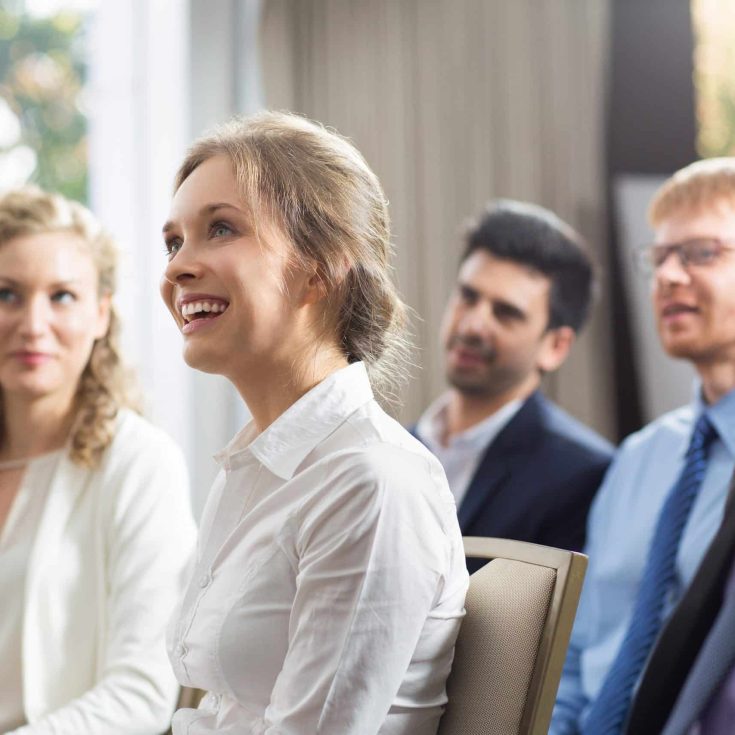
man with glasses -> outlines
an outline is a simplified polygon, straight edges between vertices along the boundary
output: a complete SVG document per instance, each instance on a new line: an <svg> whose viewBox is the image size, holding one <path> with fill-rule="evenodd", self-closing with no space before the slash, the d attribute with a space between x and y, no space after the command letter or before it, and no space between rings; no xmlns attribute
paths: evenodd
<svg viewBox="0 0 735 735"><path fill-rule="evenodd" d="M625 732L632 699L657 636L689 584L722 519L729 481L735 465L735 188L735 158L700 161L674 174L657 193L648 214L655 233L655 242L640 254L651 280L653 309L661 342L668 355L691 362L699 376L692 404L667 414L627 439L620 449L605 478L590 515L587 546L590 562L550 731L550 735L617 735Z"/></svg>

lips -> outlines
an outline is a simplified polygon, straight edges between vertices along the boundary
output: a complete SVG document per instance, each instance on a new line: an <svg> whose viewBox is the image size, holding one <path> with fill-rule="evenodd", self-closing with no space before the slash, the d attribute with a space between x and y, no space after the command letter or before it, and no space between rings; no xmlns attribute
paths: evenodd
<svg viewBox="0 0 735 735"><path fill-rule="evenodd" d="M29 367L35 367L43 364L52 359L52 355L48 353L24 350L11 352L11 357L15 359L22 364Z"/></svg>
<svg viewBox="0 0 735 735"><path fill-rule="evenodd" d="M470 370L484 368L492 361L495 355L495 351L484 345L468 345L459 340L455 340L450 346L449 350L450 360L454 367L461 370L466 369Z"/></svg>
<svg viewBox="0 0 735 735"><path fill-rule="evenodd" d="M210 294L197 293L185 295L177 301L178 312L183 322L182 330L186 333L192 331L190 327L194 324L201 321L213 321L220 317L229 307L229 301L220 297Z"/></svg>
<svg viewBox="0 0 735 735"><path fill-rule="evenodd" d="M693 305L679 302L674 302L663 305L659 312L664 319L672 319L690 314L695 314L699 312L699 309Z"/></svg>

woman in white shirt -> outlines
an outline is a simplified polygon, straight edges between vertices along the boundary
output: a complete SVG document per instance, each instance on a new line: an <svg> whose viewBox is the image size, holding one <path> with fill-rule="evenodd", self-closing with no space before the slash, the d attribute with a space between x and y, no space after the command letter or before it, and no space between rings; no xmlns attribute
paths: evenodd
<svg viewBox="0 0 735 735"><path fill-rule="evenodd" d="M227 376L252 413L252 420L217 457L222 469L209 497L202 522L194 577L169 630L169 654L180 683L209 690L198 710L181 710L174 716L174 734L363 735L429 735L437 732L468 580L454 504L439 463L376 403L372 390L385 392L406 345L402 335L404 311L390 278L387 203L376 177L350 142L314 123L286 113L264 113L228 124L193 144L178 173L170 216L163 229L169 261L162 284L162 295L183 335L185 361L194 368Z"/></svg>
<svg viewBox="0 0 735 735"><path fill-rule="evenodd" d="M154 735L167 729L179 690L165 654L165 624L183 587L185 567L196 538L189 508L186 471L181 453L166 436L132 411L119 351L117 317L112 303L115 275L114 245L85 207L29 187L0 196L0 636L0 733L23 735Z"/></svg>

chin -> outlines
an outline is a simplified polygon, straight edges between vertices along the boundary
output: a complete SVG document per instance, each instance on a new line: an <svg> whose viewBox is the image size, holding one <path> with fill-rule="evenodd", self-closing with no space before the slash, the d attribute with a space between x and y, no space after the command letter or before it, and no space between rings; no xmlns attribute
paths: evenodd
<svg viewBox="0 0 735 735"><path fill-rule="evenodd" d="M480 380L475 377L459 375L455 374L447 375L447 382L460 393L466 395L485 395L489 392L487 381Z"/></svg>
<svg viewBox="0 0 735 735"><path fill-rule="evenodd" d="M696 363L706 352L696 345L686 341L678 341L674 340L668 342L664 341L662 344L663 348L668 355L673 358L689 360Z"/></svg>
<svg viewBox="0 0 735 735"><path fill-rule="evenodd" d="M221 356L214 355L210 352L206 352L198 349L191 345L185 345L183 353L184 360L188 366L199 371L212 374L222 374L222 369L224 362Z"/></svg>
<svg viewBox="0 0 735 735"><path fill-rule="evenodd" d="M13 394L32 400L42 398L58 390L60 386L39 381L14 381L3 385L3 393L9 394Z"/></svg>

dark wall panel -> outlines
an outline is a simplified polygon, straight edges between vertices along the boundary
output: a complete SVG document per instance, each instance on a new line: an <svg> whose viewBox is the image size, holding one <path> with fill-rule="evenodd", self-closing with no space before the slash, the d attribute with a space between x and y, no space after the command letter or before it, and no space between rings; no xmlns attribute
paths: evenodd
<svg viewBox="0 0 735 735"><path fill-rule="evenodd" d="M610 79L607 120L608 145L607 156L611 245L610 264L617 416L618 434L622 438L642 425L642 408L630 318L613 218L612 188L617 174L669 174L697 158L695 147L696 131L693 81L693 36L689 0L613 0L610 47Z"/></svg>

